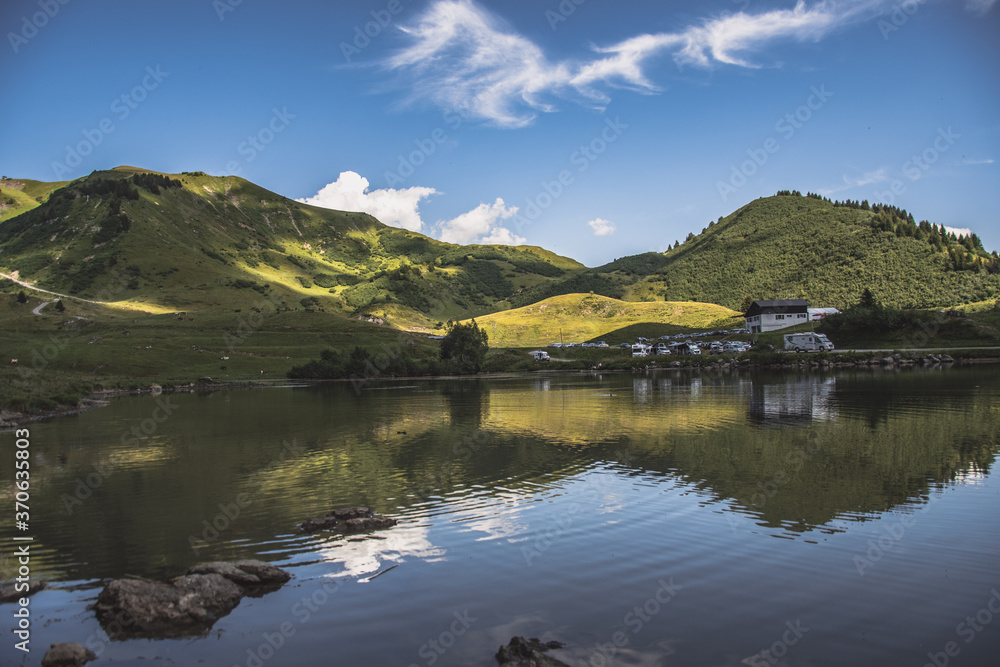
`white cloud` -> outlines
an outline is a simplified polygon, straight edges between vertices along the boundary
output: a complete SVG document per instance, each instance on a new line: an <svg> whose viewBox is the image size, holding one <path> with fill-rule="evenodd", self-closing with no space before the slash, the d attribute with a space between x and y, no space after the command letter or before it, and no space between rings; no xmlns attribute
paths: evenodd
<svg viewBox="0 0 1000 667"><path fill-rule="evenodd" d="M611 101L604 89L612 85L650 93L660 90L645 74L648 59L670 52L678 65L691 65L706 68L720 64L754 68L747 55L778 39L817 40L835 28L858 19L862 13L883 4L887 0L821 0L810 5L801 0L791 9L778 9L752 14L741 12L711 18L675 33L641 34L610 46L592 48L598 56L576 61L551 62L537 44L510 29L489 12L470 0L437 0L414 25L402 28L412 42L385 63L390 70L405 71L413 88L412 99L427 99L440 106L511 129L529 124L539 112L554 111L551 97L583 96L599 107Z"/></svg>
<svg viewBox="0 0 1000 667"><path fill-rule="evenodd" d="M508 207L502 198L497 198L493 205L482 203L474 209L449 220L438 223L441 229L440 240L451 243L464 244L470 243L516 245L525 243L526 239L516 235L506 228L500 225L498 221L512 218L519 209L515 206Z"/></svg>
<svg viewBox="0 0 1000 667"><path fill-rule="evenodd" d="M886 169L883 167L871 172L867 172L859 177L854 177L846 175L842 176L843 184L822 190L818 192L826 197L836 193L858 187L887 180Z"/></svg>
<svg viewBox="0 0 1000 667"><path fill-rule="evenodd" d="M315 196L297 200L303 203L326 208L347 211L358 211L371 214L381 222L388 225L400 227L413 231L419 231L424 227L418 208L421 200L438 193L434 188L422 187L412 187L404 189L380 189L369 191L369 180L352 171L345 171L340 174L337 180L323 187Z"/></svg>
<svg viewBox="0 0 1000 667"><path fill-rule="evenodd" d="M613 234L616 230L616 225L608 220L597 218L586 223L593 229L595 236L605 236Z"/></svg>
<svg viewBox="0 0 1000 667"><path fill-rule="evenodd" d="M992 164L996 161L991 158L979 159L967 158L962 159L962 164L967 165L985 165Z"/></svg>
<svg viewBox="0 0 1000 667"><path fill-rule="evenodd" d="M954 233L955 235L960 237L965 236L971 236L973 231L969 228L959 228L944 226L945 229L950 233Z"/></svg>
<svg viewBox="0 0 1000 667"><path fill-rule="evenodd" d="M979 16L983 16L990 11L990 10L996 2L996 0L966 0L965 9Z"/></svg>

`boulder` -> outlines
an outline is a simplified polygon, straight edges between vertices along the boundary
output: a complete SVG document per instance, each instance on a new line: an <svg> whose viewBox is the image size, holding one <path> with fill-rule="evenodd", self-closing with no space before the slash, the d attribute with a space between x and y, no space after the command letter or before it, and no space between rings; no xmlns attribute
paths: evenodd
<svg viewBox="0 0 1000 667"><path fill-rule="evenodd" d="M325 517L308 519L302 522L299 527L303 532L315 532L323 530L341 531L345 533L357 533L383 529L396 525L397 521L387 517L377 516L372 509L364 507L350 507L331 511Z"/></svg>
<svg viewBox="0 0 1000 667"><path fill-rule="evenodd" d="M292 577L289 573L275 566L260 560L241 560L232 562L215 562L193 566L188 570L187 575L206 574L218 574L237 584L245 587L279 585L287 582Z"/></svg>
<svg viewBox="0 0 1000 667"><path fill-rule="evenodd" d="M391 527L397 524L396 519L385 517L369 517L365 518L356 518L347 520L344 527L345 531L349 533L365 532L384 529Z"/></svg>
<svg viewBox="0 0 1000 667"><path fill-rule="evenodd" d="M570 667L565 663L544 654L548 650L561 648L565 645L556 641L542 642L536 638L527 639L515 635L506 646L501 646L495 657L500 665L515 667Z"/></svg>
<svg viewBox="0 0 1000 667"><path fill-rule="evenodd" d="M109 636L116 639L134 637L154 638L183 636L203 633L219 619L232 611L248 593L266 586L279 586L292 576L276 567L258 560L242 560L228 563L222 562L194 566L183 576L169 583L132 578L113 580L99 594L94 608L99 621Z"/></svg>
<svg viewBox="0 0 1000 667"><path fill-rule="evenodd" d="M941 354L939 357L940 362L943 363L950 363L954 362L954 358L947 354Z"/></svg>
<svg viewBox="0 0 1000 667"><path fill-rule="evenodd" d="M47 587L44 582L32 579L27 584L27 590L18 590L17 584L13 583L2 586L0 586L0 602L13 602L18 600L22 597L28 597Z"/></svg>
<svg viewBox="0 0 1000 667"><path fill-rule="evenodd" d="M42 667L80 667L86 663L97 658L96 654L77 643L54 643L50 648L42 659L41 663Z"/></svg>

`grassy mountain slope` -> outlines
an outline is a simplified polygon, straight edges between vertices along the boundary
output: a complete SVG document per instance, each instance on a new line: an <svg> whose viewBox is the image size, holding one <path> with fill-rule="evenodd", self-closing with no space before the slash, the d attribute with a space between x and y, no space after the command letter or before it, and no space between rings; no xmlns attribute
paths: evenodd
<svg viewBox="0 0 1000 667"><path fill-rule="evenodd" d="M692 328L725 327L743 324L738 312L713 304L686 302L631 303L592 294L568 294L549 298L532 305L477 318L477 323L489 334L491 346L540 346L555 342L583 342L598 338L625 326L642 323L659 323Z"/></svg>
<svg viewBox="0 0 1000 667"><path fill-rule="evenodd" d="M50 193L69 182L45 182L26 179L15 180L4 178L0 180L0 222L16 216L35 208L47 200Z"/></svg>
<svg viewBox="0 0 1000 667"><path fill-rule="evenodd" d="M971 239L958 239L932 231L929 222L918 225L899 210L876 212L858 205L841 205L819 198L795 193L757 199L664 253L650 253L622 258L517 296L526 303L557 294L588 291L631 301L703 301L739 309L748 298L805 298L817 305L844 307L857 302L865 287L870 287L882 304L897 307L938 307L989 299L1000 294L1000 261L987 253Z"/></svg>
<svg viewBox="0 0 1000 667"><path fill-rule="evenodd" d="M46 202L0 224L0 268L42 287L75 296L178 310L196 310L230 306L247 300L247 294L267 295L285 307L318 309L345 314L385 314L416 328L436 328L440 321L507 308L509 297L585 268L577 262L535 247L457 246L382 224L368 214L335 211L301 204L236 177L211 177L200 172L166 175L130 167L95 173L55 189Z"/></svg>

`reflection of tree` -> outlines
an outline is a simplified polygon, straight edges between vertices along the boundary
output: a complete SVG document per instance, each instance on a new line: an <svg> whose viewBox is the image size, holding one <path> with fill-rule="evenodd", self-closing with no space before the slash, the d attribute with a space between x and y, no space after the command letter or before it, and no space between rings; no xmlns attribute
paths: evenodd
<svg viewBox="0 0 1000 667"><path fill-rule="evenodd" d="M170 578L196 562L253 555L257 544L277 551L298 522L340 506L368 505L383 513L395 513L399 507L474 486L491 495L498 486L530 495L560 484L567 477L617 460L624 475L636 470L683 481L772 525L807 531L848 515L877 513L928 494L934 486L992 466L1000 438L1000 416L990 404L991 375L964 372L866 378L838 373L833 398L814 387L836 419L814 420L803 428L760 428L747 424L746 413L753 392L745 378L704 378L700 390L682 374L652 374L641 404L634 401L632 376L554 377L547 392L530 380L429 382L408 389L389 383L356 394L350 385L338 383L312 389L235 392L170 398L180 407L135 447L121 445L122 430L149 417L156 403L149 397L126 399L68 422L56 421L33 427L33 456L48 462L32 477L35 509L40 573L50 558L68 564L65 578L141 574L155 578ZM193 553L188 540L244 492L252 500L209 547ZM90 475L99 482L69 515L62 499ZM863 403L877 402L886 417L873 426L867 418ZM300 452L282 457L285 443L297 442ZM13 474L3 471L0 486L10 488ZM796 392L798 375L785 377ZM767 375L765 387L778 385Z"/></svg>
<svg viewBox="0 0 1000 667"><path fill-rule="evenodd" d="M485 411L488 411L489 397L489 389L488 384L479 380L469 380L444 383L440 391L446 400L448 407L450 422L453 427L465 430L472 430L480 428Z"/></svg>

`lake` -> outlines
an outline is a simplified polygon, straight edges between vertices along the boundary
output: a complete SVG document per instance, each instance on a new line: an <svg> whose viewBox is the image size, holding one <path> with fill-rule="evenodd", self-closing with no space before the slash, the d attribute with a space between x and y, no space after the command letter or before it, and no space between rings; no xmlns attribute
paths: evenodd
<svg viewBox="0 0 1000 667"><path fill-rule="evenodd" d="M91 646L105 663L171 665L490 665L499 646L518 634L567 644L550 655L575 665L986 665L1000 656L1000 483L994 462L1000 446L1000 367L728 373L661 371L644 374L557 374L498 379L348 383L120 398L103 408L31 425L33 573L51 584L32 598L32 652L26 656L6 638L0 648L2 665L37 665L50 643L69 640ZM288 569L295 578L275 593L247 598L203 636L183 639L109 641L89 609L105 579L127 575L168 580L200 561L256 557ZM339 507L363 505L398 519L398 526L366 536L300 533L296 524ZM13 433L2 433L2 533L13 536ZM0 576L10 579L17 567L6 546ZM15 604L0 606L9 623Z"/></svg>

